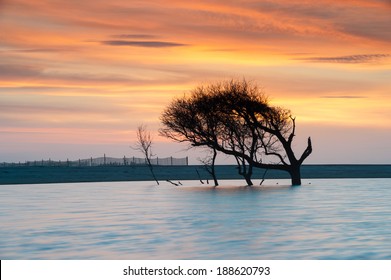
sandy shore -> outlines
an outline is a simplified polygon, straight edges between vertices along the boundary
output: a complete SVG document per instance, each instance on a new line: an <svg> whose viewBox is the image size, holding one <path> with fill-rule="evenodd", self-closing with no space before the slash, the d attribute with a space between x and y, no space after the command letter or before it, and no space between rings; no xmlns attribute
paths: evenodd
<svg viewBox="0 0 391 280"><path fill-rule="evenodd" d="M148 181L153 179L147 166L107 166L85 167L44 167L34 166L28 167L20 166L14 167L0 167L0 184L26 184L49 183L84 182L126 181ZM302 179L328 178L391 178L391 165L304 165L302 168ZM207 173L202 166L156 166L154 169L158 179L163 181L168 180L199 180L200 178L204 180L212 178ZM237 174L236 166L229 165L225 166L217 166L217 174L219 179L241 179L242 177ZM289 173L273 170L269 170L266 175L265 179L289 179ZM262 178L265 171L260 169L255 169L253 178L258 179ZM198 177L197 170L200 175Z"/></svg>

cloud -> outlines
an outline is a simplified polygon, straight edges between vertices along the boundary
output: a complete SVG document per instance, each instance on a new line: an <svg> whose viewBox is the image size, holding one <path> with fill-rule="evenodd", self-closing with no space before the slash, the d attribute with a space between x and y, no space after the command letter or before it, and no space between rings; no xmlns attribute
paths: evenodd
<svg viewBox="0 0 391 280"><path fill-rule="evenodd" d="M382 8L384 9L376 8L372 8L368 7L366 10L363 8L359 9L359 8L352 9L351 13L345 12L343 16L342 13L335 21L336 29L342 32L361 38L366 38L366 39L389 43L391 39L391 31L389 27L391 24L390 12L389 8Z"/></svg>
<svg viewBox="0 0 391 280"><path fill-rule="evenodd" d="M301 60L313 62L326 63L347 63L351 64L354 63L372 63L377 62L383 59L390 57L390 55L388 54L365 54L363 55L354 55L346 56L324 57L312 57L297 59L295 60Z"/></svg>
<svg viewBox="0 0 391 280"><path fill-rule="evenodd" d="M173 42L155 41L138 41L118 40L110 40L106 41L101 41L102 44L112 46L132 46L139 47L156 48L175 47L182 46L186 46L186 44L177 43Z"/></svg>
<svg viewBox="0 0 391 280"><path fill-rule="evenodd" d="M285 25L293 23L300 30L304 30L311 33L302 33L305 35L328 34L328 36L336 36L347 39L351 36L363 39L380 41L388 43L391 39L391 32L389 27L391 23L390 12L390 7L391 1L386 0L368 1L355 1L351 0L341 1L321 1L308 3L308 1L289 1L280 0L276 1L265 1L251 2L250 6L256 10L263 14L274 14L278 21L284 22ZM314 28L304 28L303 23Z"/></svg>
<svg viewBox="0 0 391 280"><path fill-rule="evenodd" d="M43 68L37 67L38 66L25 65L5 64L0 64L0 77L5 78L9 78L20 77L25 78L32 77L36 77L42 74Z"/></svg>
<svg viewBox="0 0 391 280"><path fill-rule="evenodd" d="M328 19L335 16L337 13L339 11L332 6L329 6L326 10L323 5L314 3L299 3L301 2L292 3L289 1L260 1L256 2L251 2L250 6L263 13L278 13L287 15L299 18L311 18Z"/></svg>
<svg viewBox="0 0 391 280"><path fill-rule="evenodd" d="M113 38L128 39L147 39L156 38L156 36L148 34L116 34L118 35L114 35L110 36Z"/></svg>
<svg viewBox="0 0 391 280"><path fill-rule="evenodd" d="M322 96L319 98L332 99L359 99L368 98L365 96L349 95L325 95L327 96Z"/></svg>
<svg viewBox="0 0 391 280"><path fill-rule="evenodd" d="M25 81L33 82L41 85L43 84L50 87L57 86L62 86L66 85L67 87L81 85L91 85L98 86L106 84L132 85L137 84L141 84L142 82L139 78L135 78L131 75L113 73L109 72L88 72L81 70L75 70L71 72L64 71L60 68L56 67L52 68L48 67L44 67L32 66L29 64L24 65L20 64L0 64L0 82L15 82L22 83Z"/></svg>
<svg viewBox="0 0 391 280"><path fill-rule="evenodd" d="M76 52L76 50L75 49L67 48L33 48L29 49L15 49L0 51L0 53L49 53L68 52Z"/></svg>

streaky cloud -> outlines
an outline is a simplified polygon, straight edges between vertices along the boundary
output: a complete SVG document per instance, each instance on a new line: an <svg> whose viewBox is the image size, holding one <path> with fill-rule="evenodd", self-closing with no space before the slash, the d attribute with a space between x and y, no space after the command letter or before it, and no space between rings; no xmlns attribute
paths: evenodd
<svg viewBox="0 0 391 280"><path fill-rule="evenodd" d="M155 41L139 41L119 40L109 40L105 41L101 41L102 44L112 46L129 46L140 47L155 48L176 47L182 46L186 46L186 44L177 43L173 42Z"/></svg>
<svg viewBox="0 0 391 280"><path fill-rule="evenodd" d="M15 78L24 77L22 78L29 77L35 77L41 75L44 69L43 67L33 66L28 64L24 65L8 64L0 64L0 78L4 78L17 77Z"/></svg>
<svg viewBox="0 0 391 280"><path fill-rule="evenodd" d="M77 51L75 49L67 48L32 48L30 49L16 49L1 51L0 52L17 53L49 53L66 52L73 52Z"/></svg>
<svg viewBox="0 0 391 280"><path fill-rule="evenodd" d="M321 96L321 98L330 99L359 99L368 98L365 96L349 95L327 95L325 96Z"/></svg>
<svg viewBox="0 0 391 280"><path fill-rule="evenodd" d="M352 64L357 63L370 63L377 62L383 59L390 57L390 54L366 54L362 55L354 55L346 56L324 57L312 57L296 59L296 60L300 60L313 62L326 63L348 63Z"/></svg>
<svg viewBox="0 0 391 280"><path fill-rule="evenodd" d="M156 38L156 36L148 34L116 34L111 36L112 38L129 39L147 39Z"/></svg>

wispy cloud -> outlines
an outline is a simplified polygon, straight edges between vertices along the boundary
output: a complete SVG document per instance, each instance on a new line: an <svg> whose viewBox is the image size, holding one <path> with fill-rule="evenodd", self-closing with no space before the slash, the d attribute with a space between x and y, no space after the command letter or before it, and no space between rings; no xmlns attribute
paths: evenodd
<svg viewBox="0 0 391 280"><path fill-rule="evenodd" d="M50 53L69 52L74 52L78 51L76 49L66 48L32 48L30 49L16 49L4 50L0 51L0 53Z"/></svg>
<svg viewBox="0 0 391 280"><path fill-rule="evenodd" d="M379 61L387 58L391 56L388 54L365 54L363 55L355 55L345 56L323 57L312 57L296 59L297 60L301 60L313 62L326 63L370 63L379 62Z"/></svg>
<svg viewBox="0 0 391 280"><path fill-rule="evenodd" d="M359 99L368 98L365 96L349 95L327 95L325 96L321 96L321 98L330 99Z"/></svg>
<svg viewBox="0 0 391 280"><path fill-rule="evenodd" d="M297 17L305 17L327 19L331 17L334 17L337 12L332 6L326 9L321 5L316 5L316 3L311 3L311 6L307 3L294 2L288 1L253 1L250 5L259 11L263 13L268 13L272 12L273 13L286 14Z"/></svg>
<svg viewBox="0 0 391 280"><path fill-rule="evenodd" d="M21 65L13 64L15 65L9 64L0 64L0 76L4 79L9 79L14 77L17 78L21 78L34 77L38 76L42 74L43 68L37 66L25 65ZM0 80L2 80L1 77Z"/></svg>
<svg viewBox="0 0 391 280"><path fill-rule="evenodd" d="M155 48L176 47L182 46L186 46L186 44L177 43L173 42L157 41L139 41L119 40L109 40L107 41L101 41L101 43L105 45L116 46L129 46L140 47Z"/></svg>
<svg viewBox="0 0 391 280"><path fill-rule="evenodd" d="M147 39L156 38L156 36L148 34L116 34L118 35L114 35L110 36L113 38L128 39Z"/></svg>

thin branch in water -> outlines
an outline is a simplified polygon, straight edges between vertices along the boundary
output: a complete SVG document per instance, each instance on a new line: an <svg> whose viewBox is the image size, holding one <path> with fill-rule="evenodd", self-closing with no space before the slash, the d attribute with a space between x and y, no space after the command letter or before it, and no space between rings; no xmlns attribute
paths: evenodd
<svg viewBox="0 0 391 280"><path fill-rule="evenodd" d="M261 179L260 185L262 185L265 180L266 175L269 169L266 169L263 175L262 180Z"/></svg>
<svg viewBox="0 0 391 280"><path fill-rule="evenodd" d="M203 182L199 173L196 167L196 172L199 178L199 181L203 184L205 183Z"/></svg>
<svg viewBox="0 0 391 280"><path fill-rule="evenodd" d="M181 185L183 184L181 184L180 183L180 181L177 185L177 183L172 182L172 181L167 179L166 181L176 186L180 186L178 185L180 184Z"/></svg>

